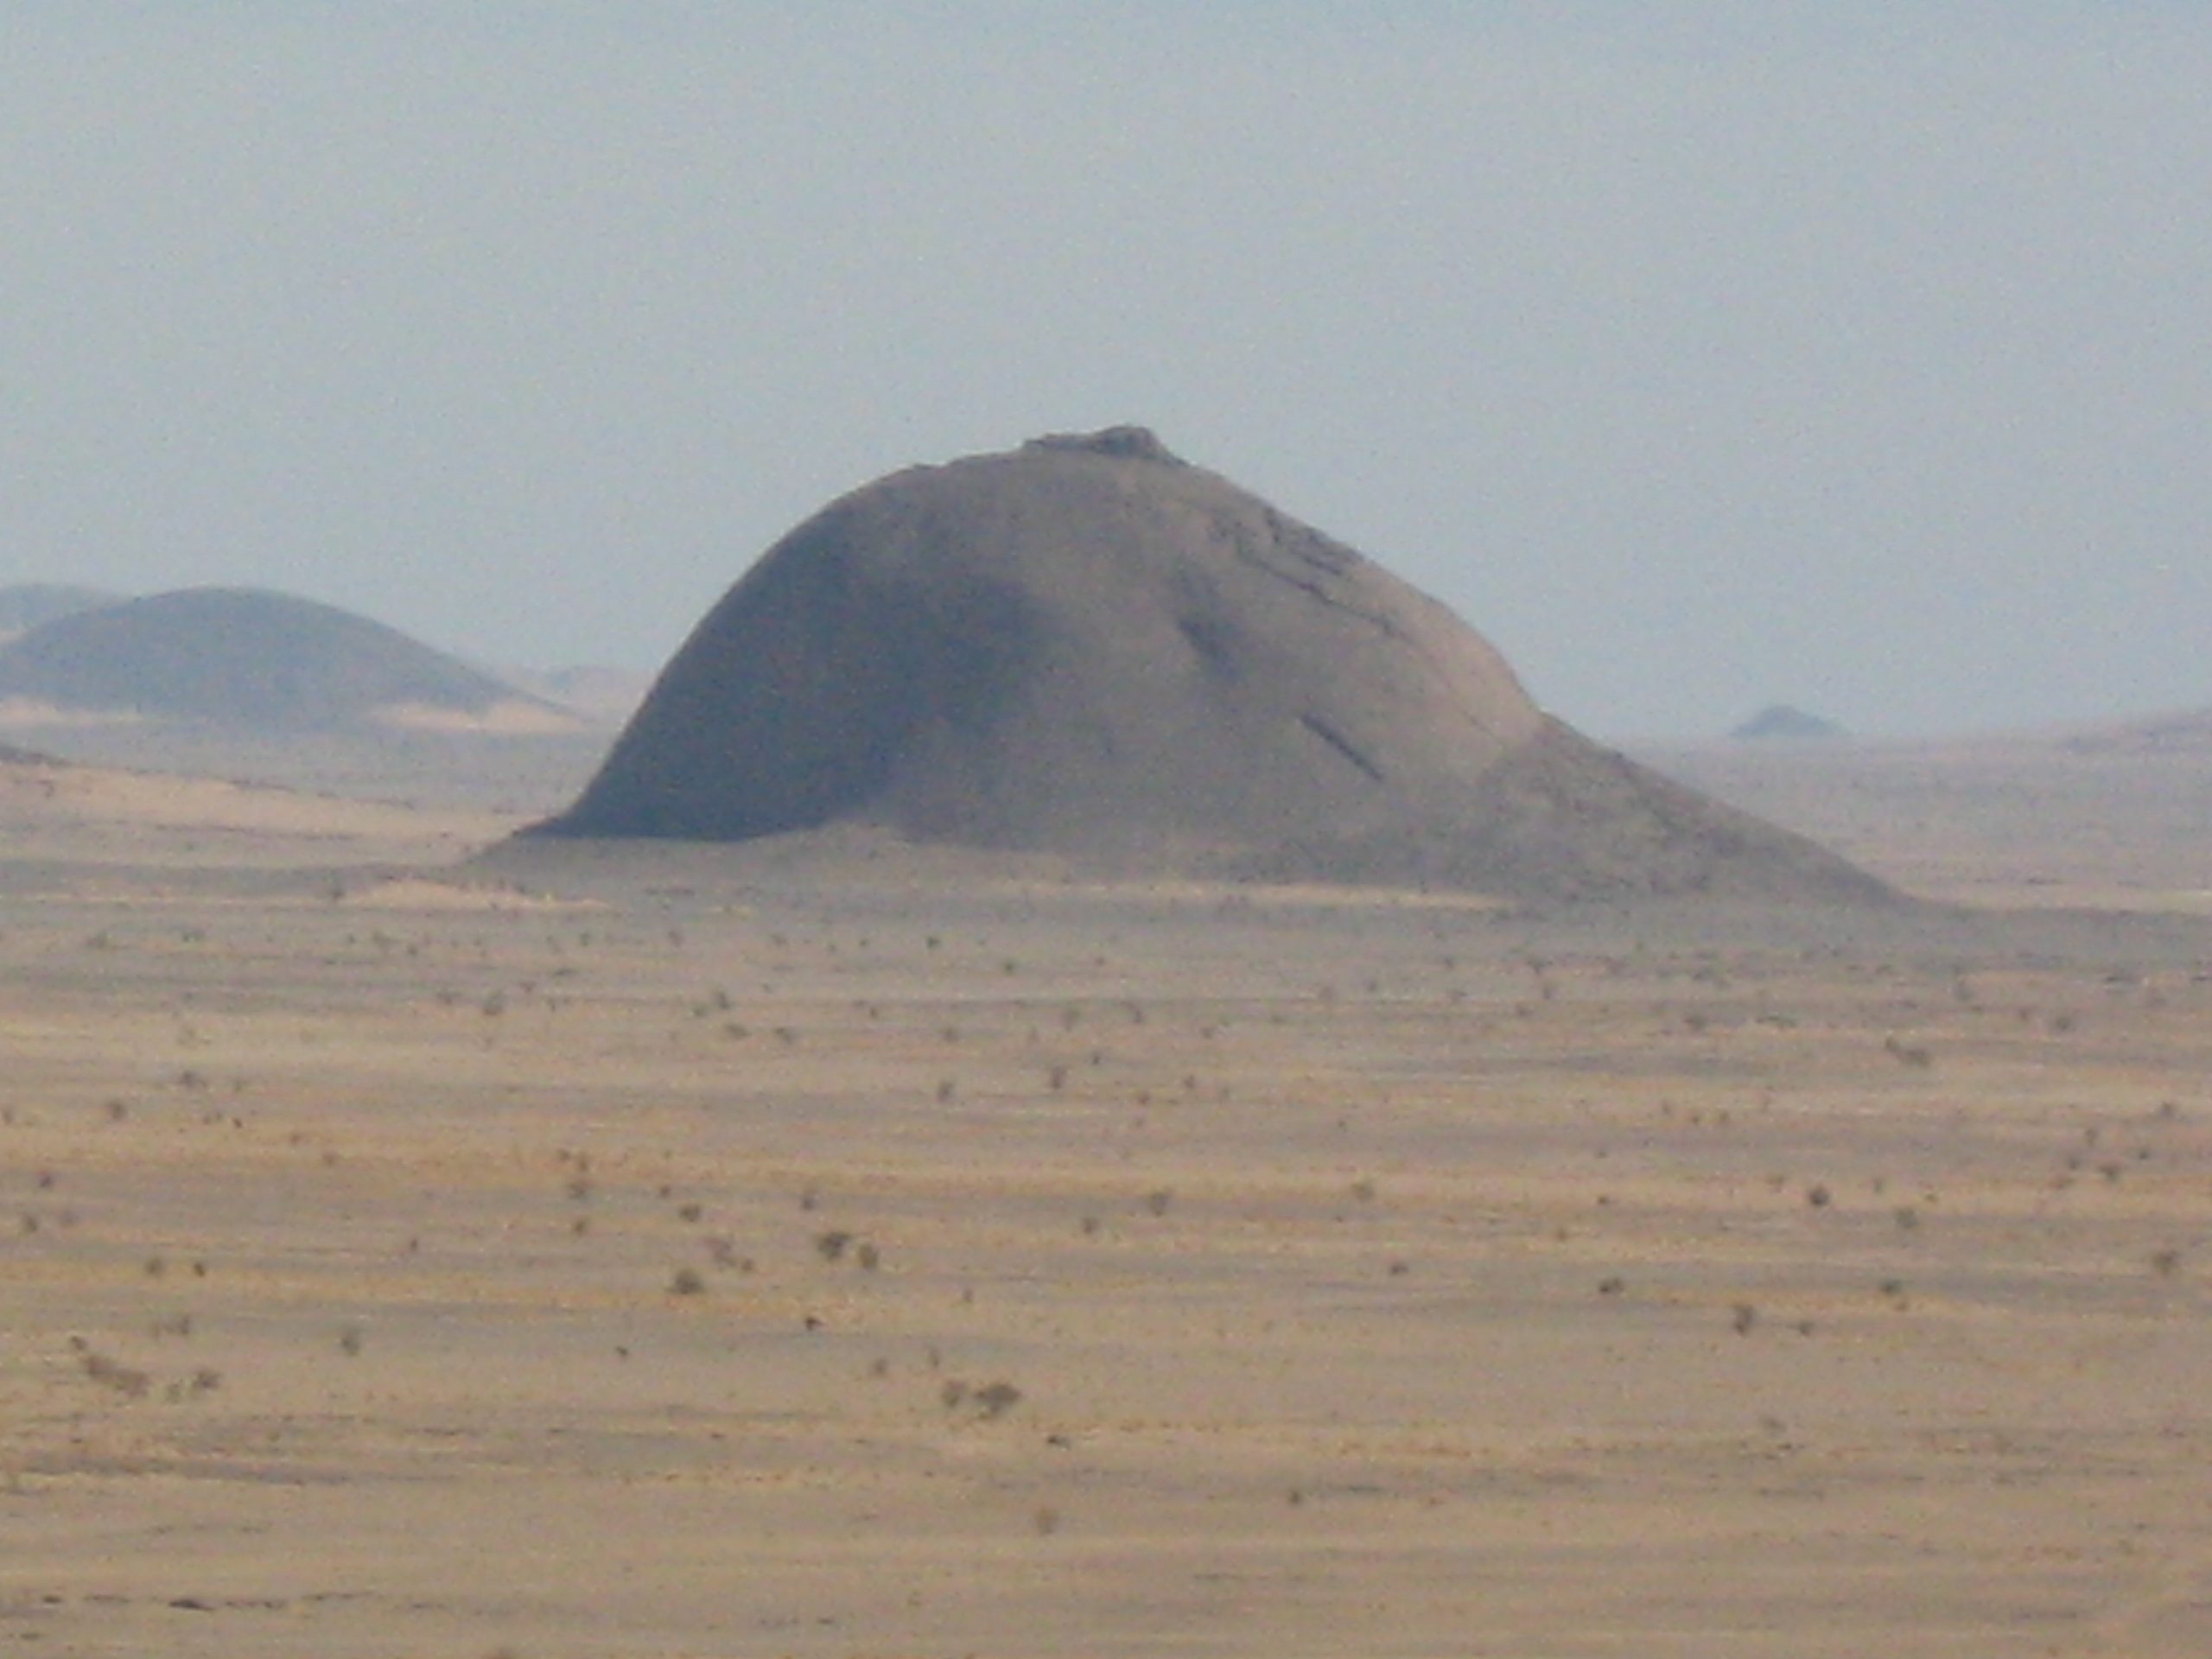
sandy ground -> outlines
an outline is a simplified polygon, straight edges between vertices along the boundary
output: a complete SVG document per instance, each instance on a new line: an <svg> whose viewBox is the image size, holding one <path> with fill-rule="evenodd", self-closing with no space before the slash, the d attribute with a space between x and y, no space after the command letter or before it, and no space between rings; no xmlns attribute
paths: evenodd
<svg viewBox="0 0 2212 1659"><path fill-rule="evenodd" d="M321 804L125 810L127 791L8 820L0 897L0 1650L33 1655L796 1655L2203 1656L2212 1624L2212 927L2178 904L2137 918L2018 912L1994 921L1647 913L1548 918L1381 895L1133 888L695 855L447 868L496 814ZM2046 893L2183 890L2167 836L2098 866L2054 827ZM1932 858L1973 887L1966 852L1866 834L1895 868ZM2035 876L2033 827L2013 820L1992 887Z"/></svg>
<svg viewBox="0 0 2212 1659"><path fill-rule="evenodd" d="M2212 912L2212 741L2162 749L2123 742L2130 727L2113 727L2116 736L2090 733L1942 744L1726 744L1637 752L1639 758L1738 805L1808 833L1915 892L2005 909L2088 904L2118 909Z"/></svg>

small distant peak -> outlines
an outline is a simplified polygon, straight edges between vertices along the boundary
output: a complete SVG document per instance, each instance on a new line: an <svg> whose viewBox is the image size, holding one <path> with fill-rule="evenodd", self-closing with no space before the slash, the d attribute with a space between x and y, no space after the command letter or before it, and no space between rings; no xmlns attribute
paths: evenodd
<svg viewBox="0 0 2212 1659"><path fill-rule="evenodd" d="M1833 740L1847 735L1843 728L1824 718L1787 705L1773 705L1764 709L1732 730L1729 736L1738 741L1796 741Z"/></svg>
<svg viewBox="0 0 2212 1659"><path fill-rule="evenodd" d="M1164 445L1154 432L1141 425L1121 424L1089 433L1048 434L1027 441L1023 448L1032 450L1074 451L1125 459L1141 460L1179 466L1186 464Z"/></svg>

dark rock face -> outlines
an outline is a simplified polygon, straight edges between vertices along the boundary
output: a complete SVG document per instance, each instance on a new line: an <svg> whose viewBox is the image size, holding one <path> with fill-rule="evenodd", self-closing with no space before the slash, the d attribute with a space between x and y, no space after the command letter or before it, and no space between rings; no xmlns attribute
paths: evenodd
<svg viewBox="0 0 2212 1659"><path fill-rule="evenodd" d="M35 628L0 651L0 698L22 698L68 709L116 712L276 730L326 728L363 721L380 709L410 705L479 712L522 694L384 625L304 599L254 589L196 588L162 594L69 614Z"/></svg>
<svg viewBox="0 0 2212 1659"><path fill-rule="evenodd" d="M537 834L732 841L843 823L873 826L908 840L1093 855L1141 868L1548 892L1820 887L1878 893L1878 885L1797 839L1734 816L1590 745L1541 714L1495 650L1450 613L1355 552L1210 473L1183 464L1143 429L1118 428L895 474L842 499L787 535L713 609L672 661L581 799Z"/></svg>

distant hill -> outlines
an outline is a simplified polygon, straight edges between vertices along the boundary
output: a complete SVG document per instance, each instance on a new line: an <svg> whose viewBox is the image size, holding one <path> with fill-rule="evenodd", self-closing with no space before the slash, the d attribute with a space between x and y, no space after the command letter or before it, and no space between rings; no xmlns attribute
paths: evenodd
<svg viewBox="0 0 2212 1659"><path fill-rule="evenodd" d="M2057 740L2060 747L2075 753L2212 753L2212 708L2138 718L2092 728L2070 729Z"/></svg>
<svg viewBox="0 0 2212 1659"><path fill-rule="evenodd" d="M1815 741L1837 739L1847 734L1843 728L1821 717L1788 705L1770 705L1730 731L1731 738L1742 741Z"/></svg>
<svg viewBox="0 0 2212 1659"><path fill-rule="evenodd" d="M260 589L206 588L175 591L75 612L35 627L0 649L0 699L22 724L49 713L56 718L117 717L195 721L259 730L308 730L376 723L454 728L476 725L553 730L574 720L563 711L384 625L316 601Z"/></svg>
<svg viewBox="0 0 2212 1659"><path fill-rule="evenodd" d="M33 582L0 587L0 640L68 615L118 602L126 595L86 586Z"/></svg>

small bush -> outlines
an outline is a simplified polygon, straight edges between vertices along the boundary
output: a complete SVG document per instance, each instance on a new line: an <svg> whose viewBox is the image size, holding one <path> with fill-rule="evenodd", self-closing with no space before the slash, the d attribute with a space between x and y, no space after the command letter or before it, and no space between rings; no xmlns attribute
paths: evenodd
<svg viewBox="0 0 2212 1659"><path fill-rule="evenodd" d="M1021 1390L1009 1382L1001 1380L988 1384L975 1391L973 1398L982 1414L988 1419L1002 1416L1023 1398Z"/></svg>

